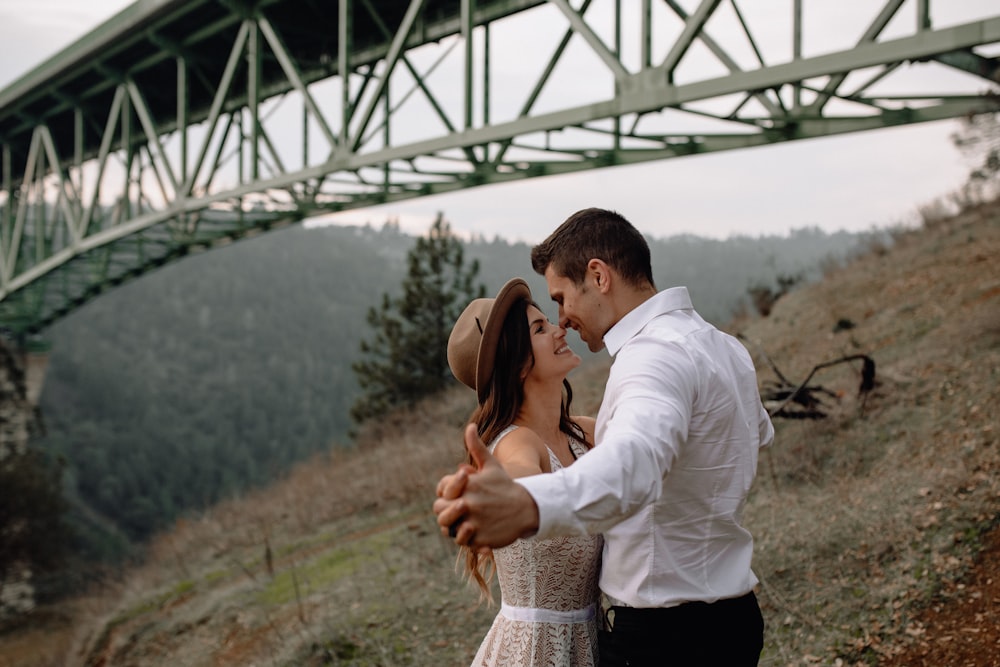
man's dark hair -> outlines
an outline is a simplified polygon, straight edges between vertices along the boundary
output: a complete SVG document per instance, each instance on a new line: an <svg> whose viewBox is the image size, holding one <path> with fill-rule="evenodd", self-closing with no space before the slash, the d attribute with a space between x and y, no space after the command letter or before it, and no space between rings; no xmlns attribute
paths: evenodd
<svg viewBox="0 0 1000 667"><path fill-rule="evenodd" d="M647 242L641 233L619 213L597 208L588 208L576 212L564 222L544 241L533 248L531 254L532 268L542 276L550 266L559 275L567 278L577 285L583 282L589 261L594 258L602 260L609 266L627 283L636 287L655 286L652 275L650 252Z"/></svg>

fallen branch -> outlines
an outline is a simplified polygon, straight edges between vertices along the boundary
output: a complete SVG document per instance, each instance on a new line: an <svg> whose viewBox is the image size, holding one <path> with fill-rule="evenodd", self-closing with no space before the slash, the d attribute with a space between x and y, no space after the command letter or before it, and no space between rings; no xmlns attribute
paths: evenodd
<svg viewBox="0 0 1000 667"><path fill-rule="evenodd" d="M839 364L862 360L861 380L857 395L861 400L860 409L863 413L868 394L875 387L875 361L866 354L849 355L816 365L802 382L796 386L789 381L760 347L756 346L761 355L779 378L779 382L766 383L761 398L771 417L781 417L797 419L820 419L827 416L820 396L825 395L837 398L838 394L820 385L808 385L818 371ZM788 410L793 403L802 407L796 410ZM740 340L750 342L739 333Z"/></svg>

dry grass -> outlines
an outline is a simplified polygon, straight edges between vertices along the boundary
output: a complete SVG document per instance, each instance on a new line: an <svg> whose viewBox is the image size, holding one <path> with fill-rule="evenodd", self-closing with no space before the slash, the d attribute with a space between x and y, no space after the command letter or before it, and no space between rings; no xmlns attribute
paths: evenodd
<svg viewBox="0 0 1000 667"><path fill-rule="evenodd" d="M929 229L901 234L890 253L865 257L780 301L769 319L752 322L743 333L760 343L786 376L802 379L816 363L863 351L876 359L879 385L862 410L854 396L860 381L859 368L843 365L821 372L814 381L845 393L835 413L822 422L781 423L774 448L765 455L748 519L757 540L756 567L763 579L762 594L769 620L768 654L772 664L824 664L874 664L898 651L917 632L912 616L945 581L961 576L970 565L982 532L996 524L1000 505L1000 465L994 412L1000 392L1000 222L996 205L970 212ZM834 333L839 320L850 320L856 326Z"/></svg>
<svg viewBox="0 0 1000 667"><path fill-rule="evenodd" d="M762 580L760 595L768 627L762 666L879 664L925 631L914 618L934 593L969 569L981 536L1000 516L1000 455L994 414L1000 391L1000 211L993 205L898 236L895 243L778 300L770 317L733 325L793 380L803 378L815 364L860 351L876 358L879 385L862 410L855 396L859 369L846 364L821 371L813 381L842 394L826 420L805 422L779 421L775 445L764 455L746 519L757 540L755 568ZM461 458L458 430L472 406L470 392L459 390L371 427L355 450L334 452L302 465L270 488L219 505L200 517L183 521L151 543L146 564L65 607L62 617L39 617L47 625L0 637L0 666L96 665L466 665L495 612L476 606L477 595L454 574L454 548L437 534L430 507L435 481ZM608 362L594 361L573 376L580 412L596 412ZM757 352L761 379L769 378L768 364ZM841 320L850 320L854 328L834 330Z"/></svg>

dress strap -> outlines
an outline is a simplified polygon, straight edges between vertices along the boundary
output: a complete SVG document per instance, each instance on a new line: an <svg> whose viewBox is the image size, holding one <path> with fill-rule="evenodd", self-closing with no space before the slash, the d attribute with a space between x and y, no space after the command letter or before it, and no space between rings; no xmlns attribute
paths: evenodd
<svg viewBox="0 0 1000 667"><path fill-rule="evenodd" d="M501 602L500 614L511 620L527 622L560 623L566 624L587 622L596 618L596 605L592 604L582 609L565 611L514 606Z"/></svg>
<svg viewBox="0 0 1000 667"><path fill-rule="evenodd" d="M513 423L502 430L491 442L486 444L489 452L492 453L494 449L504 437L518 428L519 427Z"/></svg>

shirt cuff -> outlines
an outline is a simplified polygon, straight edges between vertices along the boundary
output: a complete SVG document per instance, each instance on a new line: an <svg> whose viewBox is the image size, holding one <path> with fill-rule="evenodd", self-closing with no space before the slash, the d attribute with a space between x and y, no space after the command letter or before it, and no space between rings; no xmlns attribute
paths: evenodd
<svg viewBox="0 0 1000 667"><path fill-rule="evenodd" d="M570 504L559 500L568 497L560 491L559 476L553 473L518 478L513 480L526 489L535 502L538 512L538 529L533 537L543 539L575 533L575 522Z"/></svg>

